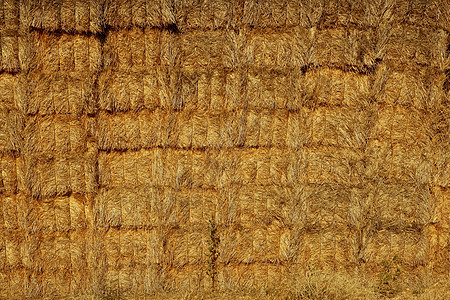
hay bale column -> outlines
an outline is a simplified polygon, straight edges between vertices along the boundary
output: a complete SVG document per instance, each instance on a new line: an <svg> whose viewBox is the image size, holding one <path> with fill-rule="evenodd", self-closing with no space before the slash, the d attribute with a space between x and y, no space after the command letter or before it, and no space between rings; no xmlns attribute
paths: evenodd
<svg viewBox="0 0 450 300"><path fill-rule="evenodd" d="M101 61L101 41L94 35L43 32L33 29L30 33L31 45L35 52L31 66L25 77L27 93L24 108L23 153L23 187L21 191L29 203L33 203L37 216L37 226L35 234L39 239L40 262L35 267L40 280L39 289L35 292L44 295L56 295L78 294L93 287L87 283L96 281L91 277L93 265L92 257L96 255L92 247L93 221L92 209L93 197L97 191L97 146L92 133L95 126L96 100L95 87Z"/></svg>
<svg viewBox="0 0 450 300"><path fill-rule="evenodd" d="M23 99L26 93L23 89L24 78L29 66L29 48L27 42L27 28L20 26L18 8L14 1L3 1L0 5L1 14L0 21L0 165L0 293L0 298L24 297L33 293L24 288L25 284L36 290L38 286L33 268L37 260L37 253L38 237L34 235L36 231L36 225L30 216L35 215L33 206L20 191L23 183L23 174L20 172L24 155L22 135L24 121L23 106Z"/></svg>
<svg viewBox="0 0 450 300"><path fill-rule="evenodd" d="M2 103L7 104L6 99L13 104L4 111L9 114L7 132L1 136L8 136L8 141L0 145L10 148L9 153L16 153L16 164L9 162L5 164L4 179L10 189L11 181L6 170L15 168L16 186L6 194L2 193L2 219L7 233L4 248L11 261L1 265L7 270L5 290L7 297L30 297L78 295L83 292L92 293L94 286L86 283L93 282L91 277L95 253L92 243L93 235L92 201L97 189L97 146L91 134L95 120L93 116L96 112L95 88L97 75L100 67L101 51L100 41L89 28L61 26L65 18L55 15L79 6L80 2L62 3L39 3L32 1L4 1L3 6L5 27L11 25L10 15L16 15L19 31L13 36L19 44L1 43L5 48L5 55L16 49L16 56L4 57L4 63L17 63L15 68L7 67L8 71L20 73L9 78L2 74ZM77 10L89 16L90 6ZM78 34L81 30L89 35ZM13 118L16 109L18 118ZM10 94L8 89L15 92Z"/></svg>

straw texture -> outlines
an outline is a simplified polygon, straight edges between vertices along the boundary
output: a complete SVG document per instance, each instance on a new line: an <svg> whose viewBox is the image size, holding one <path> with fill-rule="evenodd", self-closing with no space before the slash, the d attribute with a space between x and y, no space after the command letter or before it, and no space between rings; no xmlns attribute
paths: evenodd
<svg viewBox="0 0 450 300"><path fill-rule="evenodd" d="M214 0L206 1L176 0L66 0L60 1L0 0L0 298L92 296L107 297L138 297L158 292L186 292L194 290L231 290L269 288L312 269L334 272L339 271L372 276L383 271L382 263L399 256L401 267L410 278L447 274L450 267L450 5L447 0L325 1Z"/></svg>

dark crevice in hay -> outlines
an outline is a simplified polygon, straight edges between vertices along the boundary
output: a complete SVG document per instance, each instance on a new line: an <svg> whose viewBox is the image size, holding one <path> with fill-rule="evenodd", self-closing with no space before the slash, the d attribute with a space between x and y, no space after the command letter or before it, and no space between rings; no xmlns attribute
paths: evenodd
<svg viewBox="0 0 450 300"><path fill-rule="evenodd" d="M446 72L446 81L444 83L443 88L445 92L449 92L450 90L450 70L449 68Z"/></svg>
<svg viewBox="0 0 450 300"><path fill-rule="evenodd" d="M170 32L168 33L175 34L179 34L181 33L177 25L178 24L169 24L161 28L168 31Z"/></svg>
<svg viewBox="0 0 450 300"><path fill-rule="evenodd" d="M94 37L101 38L102 35L104 35L105 31L99 32L85 32L67 31L61 30L63 29L49 30L37 27L30 27L30 32L36 32L40 34L50 34L54 35L59 38L63 35L73 36L77 36Z"/></svg>

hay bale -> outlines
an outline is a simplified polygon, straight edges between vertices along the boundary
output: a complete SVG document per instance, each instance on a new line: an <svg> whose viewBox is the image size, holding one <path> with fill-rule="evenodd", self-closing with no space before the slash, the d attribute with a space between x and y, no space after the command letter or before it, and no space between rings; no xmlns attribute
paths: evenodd
<svg viewBox="0 0 450 300"><path fill-rule="evenodd" d="M433 135L435 121L431 113L426 112L412 108L413 109L400 106L387 106L379 109L377 113L378 115L377 122L373 128L372 138L378 141L402 145L409 147L425 147L431 145L431 138ZM423 152L430 150L424 148Z"/></svg>
<svg viewBox="0 0 450 300"><path fill-rule="evenodd" d="M21 42L22 40L19 35L17 30L12 30L4 29L0 27L0 49L1 53L0 62L0 71L12 73L17 73L21 68L20 60L22 59L19 47L20 48L24 47Z"/></svg>
<svg viewBox="0 0 450 300"><path fill-rule="evenodd" d="M428 184L434 182L435 178L432 154L432 151L428 145L420 146L413 146L409 147L401 144L390 144L386 142L370 141L367 147L367 152L369 159L366 170L366 176L370 178L378 177L391 182L417 183L424 184Z"/></svg>
<svg viewBox="0 0 450 300"><path fill-rule="evenodd" d="M86 116L76 117L69 115L47 115L43 116L39 116L27 117L23 132L24 146L21 150L25 153L42 153L53 154L82 153L88 151L88 141L92 140L90 137L90 130L93 125L94 119Z"/></svg>
<svg viewBox="0 0 450 300"><path fill-rule="evenodd" d="M68 32L99 33L103 30L102 24L103 12L102 6L104 0L96 1L80 1L82 0L73 1L65 0L56 2L46 0L36 1L26 0L20 2L20 20L21 26L27 26L48 31L56 31L60 30Z"/></svg>
<svg viewBox="0 0 450 300"><path fill-rule="evenodd" d="M79 115L84 113L91 114L97 110L96 106L93 87L97 77L94 73L70 72L30 72L21 86L28 92L21 100L20 106L20 110L27 114L33 115L37 114L41 115L56 114L72 114Z"/></svg>
<svg viewBox="0 0 450 300"><path fill-rule="evenodd" d="M166 1L158 1L140 0L136 1L126 0L117 1L105 0L104 7L104 16L106 25L116 28L128 28L133 26L142 28L149 27L166 27L175 24L175 21L174 0Z"/></svg>
<svg viewBox="0 0 450 300"><path fill-rule="evenodd" d="M196 71L196 70L208 68L209 69L214 69L223 66L223 57L222 50L224 42L226 41L225 36L222 31L214 31L211 35L200 31L198 32L193 32L189 34L182 35L180 39L180 48L182 55L182 67L184 72L191 73Z"/></svg>
<svg viewBox="0 0 450 300"><path fill-rule="evenodd" d="M1 178L0 191L7 193L15 193L18 189L17 166L17 162L18 158L11 154L4 153L6 154L0 154L1 172Z"/></svg>
<svg viewBox="0 0 450 300"><path fill-rule="evenodd" d="M435 27L444 29L449 31L449 3L446 1L437 0L430 3L426 3L415 0L413 1L398 1L394 3L392 8L393 14L393 21L406 23L426 27Z"/></svg>
<svg viewBox="0 0 450 300"><path fill-rule="evenodd" d="M2 28L11 29L17 29L19 25L19 4L17 0L8 0L10 1L5 1L0 4L1 10L2 8L3 13L0 18L0 23Z"/></svg>
<svg viewBox="0 0 450 300"><path fill-rule="evenodd" d="M411 62L421 65L428 65L445 71L449 64L449 59L446 48L448 36L447 32L441 29L422 27L411 25L404 26L402 25L397 25L392 28L387 45L385 60L401 64Z"/></svg>
<svg viewBox="0 0 450 300"><path fill-rule="evenodd" d="M363 162L363 157L362 153L346 148L319 146L314 146L297 151L292 151L291 162L288 168L288 180L289 184L309 183L331 183L356 184L362 180L360 176L364 173Z"/></svg>
<svg viewBox="0 0 450 300"><path fill-rule="evenodd" d="M23 176L25 191L34 197L50 197L58 195L64 195L71 192L84 194L89 193L93 193L97 190L96 177L96 170L95 163L97 155L97 148L90 144L86 152L74 154L32 154L27 157L21 158L23 166L21 177Z"/></svg>
<svg viewBox="0 0 450 300"><path fill-rule="evenodd" d="M376 44L373 38L374 33L370 31L365 31L349 29L327 29L317 32L314 46L315 52L315 60L311 62L316 66L325 66L353 70L364 72L371 69L375 64L375 60L381 57L377 57ZM362 55L359 53L365 53Z"/></svg>
<svg viewBox="0 0 450 300"><path fill-rule="evenodd" d="M150 28L142 29L136 28L129 30L124 30L109 31L106 37L104 48L104 66L106 70L127 71L134 71L136 72L149 71L150 67L154 67L158 65L174 67L180 63L181 53L180 37L165 30Z"/></svg>
<svg viewBox="0 0 450 300"><path fill-rule="evenodd" d="M22 139L21 139L23 127L23 123L22 116L15 110L8 111L6 110L4 111L0 110L0 153L11 152L9 153L17 152L21 149L22 143Z"/></svg>
<svg viewBox="0 0 450 300"><path fill-rule="evenodd" d="M237 1L212 1L199 3L198 1L184 0L178 1L174 1L174 7L175 21L178 28L183 32L198 29L208 29L231 28L235 28L239 21L238 11L240 8Z"/></svg>
<svg viewBox="0 0 450 300"><path fill-rule="evenodd" d="M59 71L74 72L84 72L88 71L92 72L96 72L100 70L101 60L101 44L99 38L94 35L68 34L59 34L34 31L30 34L32 35L31 46L35 52L30 69L39 70L46 72L55 72Z"/></svg>
<svg viewBox="0 0 450 300"><path fill-rule="evenodd" d="M309 70L300 80L300 99L299 104L307 107L314 108L321 106L346 106L363 109L369 106L370 93L371 89L371 81L369 76L355 72L344 72L340 69L320 68Z"/></svg>
<svg viewBox="0 0 450 300"><path fill-rule="evenodd" d="M144 108L148 108L153 110L158 107L165 109L174 109L178 110L182 108L184 104L180 93L181 82L180 73L161 68L152 73L143 75L139 73L134 73L128 74L124 73L106 72L101 75L99 79L100 89L99 102L100 108L110 111L116 111L139 110Z"/></svg>
<svg viewBox="0 0 450 300"><path fill-rule="evenodd" d="M389 105L401 105L407 107L413 107L417 109L424 109L426 110L435 109L441 105L445 98L442 87L446 79L444 72L431 67L418 66L414 64L410 63L398 66L395 64L388 63L377 66L374 77L374 84L372 91L378 102Z"/></svg>

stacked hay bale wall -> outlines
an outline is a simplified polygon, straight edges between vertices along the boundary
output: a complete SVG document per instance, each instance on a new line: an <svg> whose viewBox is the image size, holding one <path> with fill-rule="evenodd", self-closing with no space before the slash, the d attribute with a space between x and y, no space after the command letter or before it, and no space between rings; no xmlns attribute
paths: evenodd
<svg viewBox="0 0 450 300"><path fill-rule="evenodd" d="M0 152L1 161L0 214L0 298L114 294L134 296L160 291L259 288L294 279L308 269L375 275L382 270L381 262L400 256L403 271L412 276L444 274L450 269L449 240L450 107L449 102L450 8L447 0L425 5L420 1L253 1L123 0L59 1L3 0L0 16Z"/></svg>

